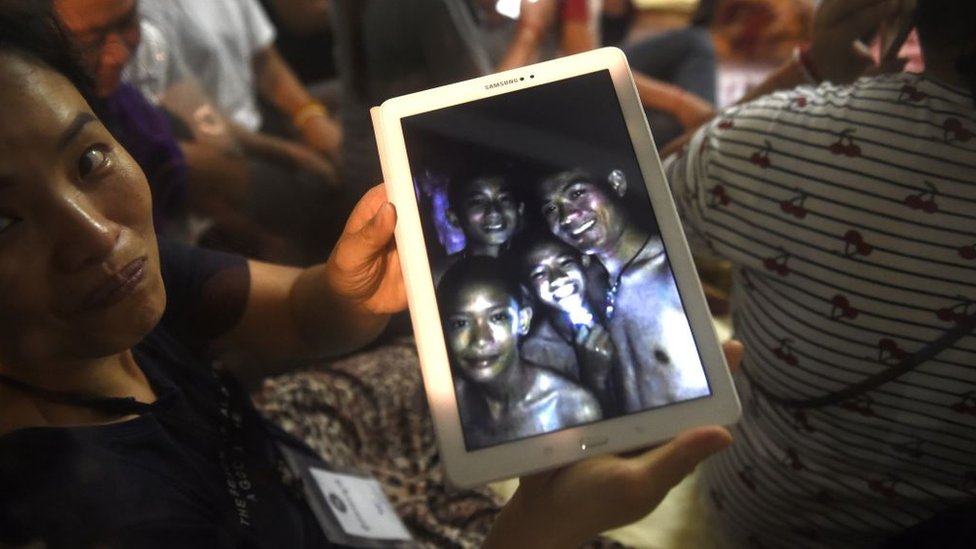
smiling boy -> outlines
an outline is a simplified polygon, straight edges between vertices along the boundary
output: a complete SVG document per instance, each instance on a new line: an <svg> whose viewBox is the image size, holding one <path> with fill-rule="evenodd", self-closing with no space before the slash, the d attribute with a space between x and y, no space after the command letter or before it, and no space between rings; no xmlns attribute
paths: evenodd
<svg viewBox="0 0 976 549"><path fill-rule="evenodd" d="M529 330L533 309L520 303L518 286L505 280L499 261L489 257L472 257L459 260L445 275L437 288L448 352L455 375L455 388L459 399L461 420L469 449L479 448L597 420L601 417L600 405L591 393L563 376L525 361L519 357L519 341Z"/></svg>

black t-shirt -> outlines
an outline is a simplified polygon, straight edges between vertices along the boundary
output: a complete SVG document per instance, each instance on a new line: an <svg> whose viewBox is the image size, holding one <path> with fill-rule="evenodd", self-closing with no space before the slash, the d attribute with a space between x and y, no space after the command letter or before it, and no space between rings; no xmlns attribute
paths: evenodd
<svg viewBox="0 0 976 549"><path fill-rule="evenodd" d="M18 545L41 539L51 547L310 548L329 547L299 489L282 481L275 439L306 453L312 451L259 416L243 388L232 378L215 370L204 354L208 343L235 324L245 307L249 277L246 262L240 258L161 242L161 259L168 298L166 313L158 326L134 350L136 359L159 397L149 411L132 420L114 424L71 428L28 428L0 436L0 545Z"/></svg>

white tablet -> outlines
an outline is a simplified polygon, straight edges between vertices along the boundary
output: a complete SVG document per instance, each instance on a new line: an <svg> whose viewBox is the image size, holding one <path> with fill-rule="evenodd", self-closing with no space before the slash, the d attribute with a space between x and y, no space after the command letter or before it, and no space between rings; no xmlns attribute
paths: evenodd
<svg viewBox="0 0 976 549"><path fill-rule="evenodd" d="M741 411L626 60L621 50L607 48L387 100L372 112L388 193L398 212L396 235L425 385L443 462L450 480L461 487L524 474L600 454L649 446L696 425L735 423Z"/></svg>

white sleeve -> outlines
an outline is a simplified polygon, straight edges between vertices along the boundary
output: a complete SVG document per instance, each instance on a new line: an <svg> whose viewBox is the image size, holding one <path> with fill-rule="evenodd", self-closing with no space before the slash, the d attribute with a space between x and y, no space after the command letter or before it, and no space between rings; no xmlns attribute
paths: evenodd
<svg viewBox="0 0 976 549"><path fill-rule="evenodd" d="M252 52L259 52L264 50L271 46L274 42L276 37L276 30L262 6L255 0L233 0L241 3L242 16L244 23L247 27L246 31L251 41L251 46Z"/></svg>

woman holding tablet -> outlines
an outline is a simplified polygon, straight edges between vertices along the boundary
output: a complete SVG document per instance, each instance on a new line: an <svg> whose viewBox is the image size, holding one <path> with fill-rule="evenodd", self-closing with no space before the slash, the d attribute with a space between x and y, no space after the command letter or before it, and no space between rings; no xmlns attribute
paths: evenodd
<svg viewBox="0 0 976 549"><path fill-rule="evenodd" d="M216 347L226 347L268 356L343 353L366 343L405 302L396 249L390 244L397 214L377 187L359 203L328 263L301 271L157 242L153 232L146 179L92 112L79 90L87 82L73 64L54 19L32 0L0 0L0 103L5 123L0 128L0 489L0 544L14 547L39 542L51 547L336 547L322 531L306 497L282 476L286 456L315 460L303 444L263 421L231 374L213 369L206 357ZM730 443L722 428L699 428L639 457L595 459L528 478L499 517L485 546L575 547L598 532L635 520L650 510L699 460Z"/></svg>

